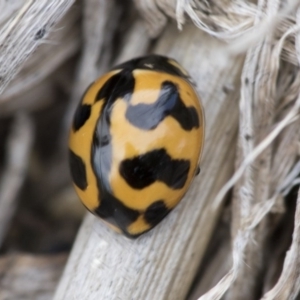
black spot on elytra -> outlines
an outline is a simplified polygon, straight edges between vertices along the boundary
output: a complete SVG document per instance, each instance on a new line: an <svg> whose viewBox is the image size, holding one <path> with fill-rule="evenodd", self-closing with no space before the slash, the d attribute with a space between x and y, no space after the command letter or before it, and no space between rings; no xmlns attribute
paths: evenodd
<svg viewBox="0 0 300 300"><path fill-rule="evenodd" d="M82 159L78 156L71 150L69 148L69 163L71 172L71 176L73 181L76 186L82 190L85 190L87 186L86 170L85 165Z"/></svg>
<svg viewBox="0 0 300 300"><path fill-rule="evenodd" d="M177 86L173 83L169 81L166 81L162 83L160 94L158 98L154 103L148 104L141 103L136 105L129 105L126 113L126 117L130 123L139 128L147 130L155 129L163 119L170 115L177 120L181 127L185 130L191 130L199 127L199 118L196 110L194 106L188 107L185 106L180 96Z"/></svg>
<svg viewBox="0 0 300 300"><path fill-rule="evenodd" d="M116 66L114 69L124 69L132 71L136 69L152 70L156 72L162 72L181 77L188 80L188 77L178 68L169 62L171 60L167 57L153 54L154 55L150 55L143 57L136 58Z"/></svg>
<svg viewBox="0 0 300 300"><path fill-rule="evenodd" d="M101 199L99 207L94 211L98 216L121 229L124 234L129 237L135 237L128 234L127 227L135 221L136 221L140 214L139 211L131 209L127 207L123 204L115 197L112 194L107 187L102 187L101 192Z"/></svg>
<svg viewBox="0 0 300 300"><path fill-rule="evenodd" d="M75 112L74 118L73 121L73 127L74 131L76 131L80 129L83 126L90 116L91 110L91 106L87 104L82 104L82 102L86 94L89 90L93 83L91 83L86 89L78 106Z"/></svg>
<svg viewBox="0 0 300 300"><path fill-rule="evenodd" d="M156 181L161 181L173 189L180 189L185 185L190 167L190 163L188 160L178 159L172 159L167 153L165 149L157 149L132 158L123 160L120 165L119 170L121 175L131 187L138 189L142 189L150 185Z"/></svg>
<svg viewBox="0 0 300 300"><path fill-rule="evenodd" d="M134 89L135 81L133 76L131 70L127 70L125 69L120 72L114 75L106 81L106 82L99 91L96 96L95 102L100 100L104 98L106 103L110 108L114 102L119 98L124 98L128 101L129 101Z"/></svg>
<svg viewBox="0 0 300 300"><path fill-rule="evenodd" d="M80 129L85 123L89 118L91 113L91 106L86 104L80 104L77 108L74 116L73 125L73 129L76 131Z"/></svg>
<svg viewBox="0 0 300 300"><path fill-rule="evenodd" d="M163 200L159 200L155 202L148 207L144 214L144 218L147 223L151 225L151 227L152 227L158 224L170 211L166 206Z"/></svg>

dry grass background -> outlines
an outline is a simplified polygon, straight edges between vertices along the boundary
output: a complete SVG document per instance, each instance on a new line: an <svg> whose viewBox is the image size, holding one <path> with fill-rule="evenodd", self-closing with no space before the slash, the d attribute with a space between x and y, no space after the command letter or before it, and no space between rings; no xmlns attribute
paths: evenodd
<svg viewBox="0 0 300 300"><path fill-rule="evenodd" d="M84 212L70 187L65 147L70 119L84 89L96 77L115 63L150 51L170 19L174 19L180 28L191 22L208 35L225 42L224 50L217 61L225 66L229 62L244 58L239 87L239 130L236 144L231 145L232 151L236 151L235 172L213 201L211 207L220 207L225 195L231 192L208 246L197 276L187 298L192 299L297 299L300 287L300 198L297 194L300 169L299 157L300 57L300 1L270 0L247 1L239 0L140 0L131 1L91 0L75 1L65 0L0 1L0 153L0 299L51 299L60 273L49 266L51 261L63 269L67 253L62 258L61 252L68 253ZM25 291L17 288L16 281L26 278L24 269L32 272L34 278L45 278L40 285L31 285L24 279ZM43 282L54 282L43 289ZM32 253L29 259L23 252Z"/></svg>

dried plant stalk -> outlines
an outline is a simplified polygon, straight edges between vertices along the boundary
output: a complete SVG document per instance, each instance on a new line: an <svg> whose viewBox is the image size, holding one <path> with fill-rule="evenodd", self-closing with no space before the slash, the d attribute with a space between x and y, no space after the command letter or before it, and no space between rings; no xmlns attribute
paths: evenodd
<svg viewBox="0 0 300 300"><path fill-rule="evenodd" d="M199 299L220 299L231 285L231 291L227 294L227 299L255 299L260 295L256 286L260 284L259 275L264 266L263 261L264 246L268 231L264 218L276 203L276 199L280 198L280 187L283 183L298 155L297 144L299 139L296 135L299 131L296 121L284 131L293 133L289 150L291 155L288 160L284 158L285 164L271 156L277 151L266 148L282 130L292 122L297 115L300 103L298 98L295 104L288 113L284 113L284 117L271 133L265 138L275 122L275 105L280 105L279 100L286 102L286 96L282 97L276 86L279 67L280 52L282 48L281 41L274 47L270 48L271 35L267 39L268 43L263 43L249 51L244 69L241 104L240 109L240 136L239 141L240 149L238 157L239 163L243 161L244 167L239 169L233 178L238 179L241 174L241 170L245 171L242 181L236 186L235 203L233 210L234 219L233 226L233 234L234 238L233 249L234 264L232 269L219 283L215 288ZM272 14L279 3L261 1L261 8L267 7ZM285 136L271 147L279 146L277 150L282 151L289 136ZM290 96L299 94L299 87L296 83L298 76L290 85L298 86L296 93L292 88ZM236 181L232 180L226 187L226 191ZM290 34L296 31L290 29L286 31ZM253 147L262 140L262 142L257 148ZM287 33L282 40L288 37ZM283 152L278 154L284 156ZM280 181L275 182L276 178Z"/></svg>
<svg viewBox="0 0 300 300"><path fill-rule="evenodd" d="M294 230L292 244L289 250L286 255L282 272L280 277L276 285L260 299L265 300L269 300L273 299L275 300L286 299L290 300L299 298L300 286L300 274L299 270L300 258L299 252L300 240L300 191L299 189L296 208L294 226ZM299 64L300 62L300 37L298 34L296 37L296 51ZM297 122L297 126L294 131L297 132L296 139L299 144L299 126ZM297 14L297 25L300 26L300 9L298 9ZM298 91L298 98L296 104L298 103L298 110L300 106L300 91ZM299 174L299 168L297 174Z"/></svg>
<svg viewBox="0 0 300 300"><path fill-rule="evenodd" d="M205 250L219 213L219 209L212 209L212 200L220 186L225 182L232 170L232 163L234 156L232 149L235 140L237 119L236 100L239 96L234 92L224 92L224 86L236 86L236 81L240 73L241 59L227 62L226 72L218 60L213 60L222 50L223 45L200 33L193 27L186 28L184 34L175 39L178 31L173 27L169 27L156 48L156 52L173 57L182 63L190 72L197 84L206 109L206 113L210 116L207 121L207 141L202 164L201 174L195 181L187 195L174 211L159 225L150 232L136 240L130 240L118 234L114 233L98 220L91 216L87 217L79 233L68 263L55 295L55 299L68 299L74 297L94 299L102 298L113 299L183 299L186 295ZM202 58L205 54L210 62L209 66ZM198 53L192 56L187 55L189 52ZM222 131L226 126L226 134Z"/></svg>
<svg viewBox="0 0 300 300"><path fill-rule="evenodd" d="M26 62L20 71L7 87L0 98L0 105L8 101L14 101L18 97L39 84L65 61L79 50L80 40L80 35L78 23L79 19L78 9L71 9L68 13L57 25L56 29L50 33L48 37L42 43L34 54Z"/></svg>
<svg viewBox="0 0 300 300"><path fill-rule="evenodd" d="M251 175L246 179L244 179L244 184L239 186L236 194L234 212L238 212L239 216L240 222L244 222L253 213L256 206L255 201L263 202L269 199L270 207L265 206L265 210L264 214L267 214L275 203L279 195L279 190L278 188L288 173L296 159L297 153L296 143L297 143L296 133L298 132L297 126L298 122L290 126L288 130L294 132L293 137L296 139L290 140L290 155L288 159L284 159L280 161L280 152L275 156L276 160L271 160L271 147L261 155L250 167L249 171ZM257 227L252 229L246 240L248 245L244 253L245 264L240 266L238 279L228 295L228 299L238 299L246 295L251 299L255 299L257 292L255 286L260 285L259 278L259 273L267 266L263 263L265 240L269 231L266 220ZM252 124L258 124L258 127L251 133L244 131L241 132L241 139L245 140L247 136L263 137L273 123L274 109L275 102L272 107L273 115L271 112L271 107L266 110L267 115L262 115L262 125L255 117L255 111L253 111L249 117L254 119ZM277 65L277 71L268 66L266 70L271 70L270 74L273 77L268 76L269 83L265 82L262 88L266 90L269 88L273 89L269 95L265 97L265 101L268 106L266 100L275 99L277 92L275 88L279 63ZM285 138L281 144L285 149L285 153L281 155L287 157ZM238 230L244 225L235 223L234 230ZM277 57L268 56L276 63ZM279 181L274 181L276 174ZM262 109L257 108L256 111L262 112ZM257 96L265 94L257 92ZM266 74L265 70L260 74ZM254 76L259 77L259 73ZM249 144L249 140L244 142ZM244 185L247 181L247 187ZM269 124L265 121L269 120ZM250 199L247 202L246 198ZM255 95L253 98L255 102ZM255 243L251 242L253 239Z"/></svg>
<svg viewBox="0 0 300 300"><path fill-rule="evenodd" d="M256 5L249 1L239 0L235 1L227 0L214 0L210 1L192 0L135 0L137 6L146 20L149 30L154 36L160 33L166 23L166 15L171 17L177 20L180 29L186 20L186 15L190 17L194 24L202 30L213 36L223 39L231 39L246 33L253 25L258 11Z"/></svg>
<svg viewBox="0 0 300 300"><path fill-rule="evenodd" d="M274 93L274 85L277 77L278 65L272 66L273 59L271 53L271 37L268 37L265 43L256 47L248 53L243 75L242 78L242 95L240 107L240 127L239 142L241 153L238 164L248 155L253 151L253 147L261 141L266 135L270 127L273 123L275 104ZM233 237L236 237L238 230L243 227L244 220L248 219L253 209L258 203L263 202L269 199L270 193L269 185L271 166L271 147L263 152L255 162L246 169L242 179L235 190L235 196L233 199ZM259 226L249 232L247 237L248 241L255 240L255 243L248 243L244 251L244 257L245 263L240 265L238 272L239 275L227 295L227 299L237 299L241 298L248 299L256 299L258 279L261 275L264 266L263 261L264 253L263 249L264 245L264 241L267 235L266 221L264 220ZM275 8L270 4L268 13L274 14L274 10L278 9L278 3L274 3ZM270 71L270 76L265 76L267 71Z"/></svg>
<svg viewBox="0 0 300 300"><path fill-rule="evenodd" d="M116 65L124 61L130 60L130 59L144 55L147 51L149 47L149 45L151 41L150 36L143 23L140 18L136 18L131 27L127 33L124 39L124 44L121 48L123 49L119 55L117 57L114 63ZM138 44L139 45L138 49L137 49L136 45Z"/></svg>
<svg viewBox="0 0 300 300"><path fill-rule="evenodd" d="M280 11L273 19L261 12L260 4L256 1L238 0L212 0L208 1L196 0L135 0L137 6L145 20L149 31L153 36L157 36L163 29L166 23L167 16L176 19L179 28L181 29L186 20L191 19L194 24L203 31L222 40L230 42L228 49L231 54L243 53L256 43L261 40L268 34L275 29L278 36L282 36L287 26L289 27L294 20L292 14L295 10L298 4L298 0L283 0ZM282 55L284 59L297 65L297 59L291 43L286 43L284 47ZM254 22L257 17L260 22ZM278 26L279 22L281 22L279 29Z"/></svg>
<svg viewBox="0 0 300 300"><path fill-rule="evenodd" d="M282 273L276 285L268 292L260 300L279 300L283 299L290 300L298 299L299 294L300 290L300 269L299 271L300 257L299 255L300 251L300 190L298 194L297 204L295 216L295 220L293 238L292 244L286 256Z"/></svg>
<svg viewBox="0 0 300 300"><path fill-rule="evenodd" d="M210 289L214 287L218 282L228 271L232 263L231 251L230 236L230 227L229 229L230 221L230 206L223 208L221 219L217 225L209 245L206 250L206 255L205 255L199 268L199 274L195 277L197 284L194 284L187 300L195 300L199 298L199 296L204 294Z"/></svg>
<svg viewBox="0 0 300 300"><path fill-rule="evenodd" d="M20 69L29 56L46 38L53 27L66 12L74 2L74 0L55 0L51 1L45 0L27 0L15 16L4 26L0 32L0 94Z"/></svg>
<svg viewBox="0 0 300 300"><path fill-rule="evenodd" d="M10 1L0 0L0 12L1 10L0 18L0 22L1 28L9 18L21 8L25 1L19 0Z"/></svg>
<svg viewBox="0 0 300 300"><path fill-rule="evenodd" d="M63 268L66 258L65 254L42 256L34 256L22 254L17 255L7 255L0 258L0 299L12 300L16 299L29 300L35 299L36 300L51 300L53 296L53 292Z"/></svg>
<svg viewBox="0 0 300 300"><path fill-rule="evenodd" d="M55 90L53 81L47 79L37 84L39 85L33 87L27 91L23 91L23 94L18 94L12 99L11 97L9 101L5 101L0 104L0 117L6 117L11 116L21 110L22 111L30 112L44 108L48 106L54 102L55 96ZM2 99L0 95L0 102L3 98Z"/></svg>
<svg viewBox="0 0 300 300"><path fill-rule="evenodd" d="M23 113L19 113L16 117L13 126L7 145L7 164L4 169L2 177L0 180L0 248L5 236L6 232L17 205L16 202L17 196L24 181L28 164L29 157L33 141L33 126L32 121L29 116Z"/></svg>

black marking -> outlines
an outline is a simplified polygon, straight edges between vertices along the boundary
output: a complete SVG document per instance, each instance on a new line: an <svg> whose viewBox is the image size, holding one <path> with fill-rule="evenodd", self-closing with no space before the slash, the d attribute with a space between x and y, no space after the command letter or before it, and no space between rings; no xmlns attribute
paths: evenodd
<svg viewBox="0 0 300 300"><path fill-rule="evenodd" d="M144 218L147 223L153 227L159 223L170 211L166 206L163 200L159 200L155 202L148 207L144 214Z"/></svg>
<svg viewBox="0 0 300 300"><path fill-rule="evenodd" d="M191 130L199 127L199 119L196 108L192 106L188 107L185 106L181 98L179 93L178 88L174 83L169 81L162 82L161 90L160 94L156 102L149 104L145 104L143 103L135 105L129 105L126 113L126 117L130 123L139 128L146 130L150 130L155 129L164 118L168 116L171 116L177 120L181 127L185 130Z"/></svg>
<svg viewBox="0 0 300 300"><path fill-rule="evenodd" d="M250 134L246 134L245 137L246 141L248 141L252 139L252 136Z"/></svg>
<svg viewBox="0 0 300 300"><path fill-rule="evenodd" d="M169 62L170 58L164 56L158 55L153 54L148 56L136 58L116 66L114 69L124 69L132 71L136 69L141 69L159 72L162 72L181 77L189 81L189 77L184 74L181 70L174 65ZM177 63L174 59L172 60Z"/></svg>
<svg viewBox="0 0 300 300"><path fill-rule="evenodd" d="M82 159L78 156L71 150L69 148L69 163L71 172L71 176L73 181L76 186L82 190L85 190L87 186L86 170L85 165Z"/></svg>
<svg viewBox="0 0 300 300"><path fill-rule="evenodd" d="M74 131L76 131L82 127L88 119L90 116L91 110L91 106L86 104L82 104L82 102L85 96L94 82L92 82L86 89L78 106L75 112L73 123L73 127Z"/></svg>
<svg viewBox="0 0 300 300"><path fill-rule="evenodd" d="M38 30L36 34L35 35L34 40L38 40L44 37L46 32L46 30L47 29L43 28L39 30Z"/></svg>
<svg viewBox="0 0 300 300"><path fill-rule="evenodd" d="M190 162L187 160L172 159L167 153L165 149L157 149L135 157L128 159L122 161L119 168L119 171L121 175L131 187L138 189L142 189L150 185L156 181L161 181L173 189L181 189L185 185L190 167Z"/></svg>
<svg viewBox="0 0 300 300"><path fill-rule="evenodd" d="M97 215L105 220L121 229L124 234L131 237L127 230L129 225L136 221L140 214L139 211L129 208L122 203L115 197L112 194L109 190L109 187L104 187L104 185L101 189L102 194L101 195L101 201L99 207L94 211Z"/></svg>
<svg viewBox="0 0 300 300"><path fill-rule="evenodd" d="M107 104L108 104L110 108L114 102L119 98L123 98L129 101L134 89L135 81L133 76L131 70L122 70L122 71L110 77L99 91L96 97L95 102L101 100L101 99L105 99Z"/></svg>
<svg viewBox="0 0 300 300"><path fill-rule="evenodd" d="M89 118L91 113L91 106L86 104L83 104L83 105L80 103L76 110L73 123L73 127L74 131L76 131L80 129L85 123Z"/></svg>

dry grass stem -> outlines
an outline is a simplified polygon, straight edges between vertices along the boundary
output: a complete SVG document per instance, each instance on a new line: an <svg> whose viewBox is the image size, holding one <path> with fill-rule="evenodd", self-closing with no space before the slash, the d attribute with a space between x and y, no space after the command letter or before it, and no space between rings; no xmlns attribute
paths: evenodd
<svg viewBox="0 0 300 300"><path fill-rule="evenodd" d="M0 299L13 300L19 299L26 300L51 300L53 297L53 292L63 268L63 266L67 258L65 254L53 255L45 255L41 256L24 254L10 254L12 255L7 255L0 258Z"/></svg>
<svg viewBox="0 0 300 300"><path fill-rule="evenodd" d="M249 265L247 261L254 262L249 253L253 252L257 261L258 246L263 247L259 241L263 241L266 233L262 228L261 223L264 218L274 206L279 195L279 189L273 192L269 190L269 183L265 183L265 179L269 177L266 167L271 169L271 158L270 151L266 151L267 147L274 141L283 130L292 123L297 121L300 104L299 97L289 112L285 116L266 137L264 137L272 124L275 113L274 109L275 102L264 103L264 99L275 99L277 74L278 74L280 53L283 47L284 40L290 35L298 31L298 27L293 25L281 39L271 54L267 51L268 44L262 44L262 47L257 46L256 49L251 50L246 61L243 79L244 88L242 87L242 95L240 116L241 124L239 145L244 145L244 154L240 155L241 164L231 179L220 191L216 198L215 203L216 207L226 194L243 175L244 177L244 186L239 184L240 193L235 195L235 200L243 195L243 199L238 199L236 203L244 203L239 210L233 210L237 215L234 219L233 232L235 235L233 246L233 269L221 280L217 286L208 293L199 299L220 299L230 286L234 285L228 295L228 299L240 299L240 297L247 295L252 299L256 289L252 286L257 275L251 266L252 285L249 276L245 276L245 272L249 274ZM257 73L252 69L255 66L254 59L260 62L257 67L260 68L262 62L266 63L269 57L271 59L270 63L276 62L270 72L270 65L265 67L273 77L261 77L259 73L264 74L267 72L263 69ZM285 169L281 176L281 181L286 176L295 161L297 153L295 146L290 161L291 163L285 165ZM250 167L258 156L264 163L264 167ZM251 198L262 199L268 199L270 192L275 193L268 201L255 204ZM250 90L255 87L256 79L260 77L263 79L264 85L257 84L256 90ZM253 142L256 136L264 139L254 148ZM262 105L267 105L265 109L269 117L263 114L263 107L257 108L260 102L262 98ZM254 238L256 242L254 246L253 242L249 251L249 244ZM252 110L253 105L250 99L254 97L254 110ZM242 272L244 272L244 276L238 277L236 276ZM258 117L263 121L260 126ZM249 204L245 206L247 196ZM259 231L255 228L260 224ZM264 52L266 57L261 58ZM274 171L278 168L273 165ZM251 67L247 72L247 66ZM232 283L238 278L238 282ZM243 93L247 88L248 92ZM258 116L254 116L258 111ZM237 220L242 218L242 222ZM268 84L266 80L270 80ZM265 129L265 133L261 130ZM249 82L252 83L249 87ZM273 110L272 114L269 113Z"/></svg>
<svg viewBox="0 0 300 300"><path fill-rule="evenodd" d="M34 130L32 121L28 115L24 113L20 113L16 115L7 144L6 154L7 158L7 163L3 171L2 177L0 179L0 246L1 246L10 222L15 210L17 204L16 202L18 194L23 183L27 172L28 162L31 151L33 140Z"/></svg>
<svg viewBox="0 0 300 300"><path fill-rule="evenodd" d="M22 68L22 69L6 88L0 98L0 106L7 101L15 101L18 97L39 84L51 74L64 62L72 56L79 50L80 34L78 25L79 17L78 10L72 9L57 25L57 29L51 32L47 38L47 40L44 40L33 56L28 59Z"/></svg>
<svg viewBox="0 0 300 300"><path fill-rule="evenodd" d="M47 0L32 0L27 0L21 9L0 32L0 39L1 43L0 48L0 63L1 67L0 72L0 94L10 81L20 69L31 53L43 42L50 32L53 27L71 6L75 2L72 0L55 0L50 2Z"/></svg>
<svg viewBox="0 0 300 300"><path fill-rule="evenodd" d="M299 254L300 250L300 190L298 196L295 216L295 220L293 238L292 244L289 250L286 255L282 272L280 277L276 285L268 292L260 300L279 300L283 299L290 300L297 299L300 289L300 269L299 271L300 258Z"/></svg>
<svg viewBox="0 0 300 300"><path fill-rule="evenodd" d="M121 50L119 54L114 62L114 66L118 64L131 59L137 57L144 55L147 53L151 40L150 36L140 17L133 22L124 39L124 45L121 46ZM138 49L136 48L135 44L139 45Z"/></svg>
<svg viewBox="0 0 300 300"><path fill-rule="evenodd" d="M0 3L0 12L1 10L0 18L0 22L1 26L4 26L5 22L22 7L22 4L24 4L24 1L22 0L9 1L1 0Z"/></svg>

